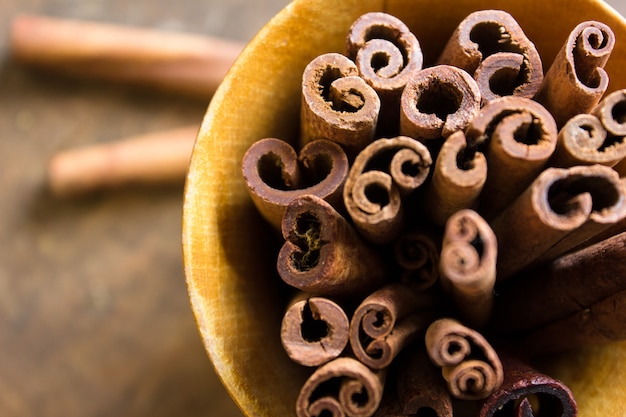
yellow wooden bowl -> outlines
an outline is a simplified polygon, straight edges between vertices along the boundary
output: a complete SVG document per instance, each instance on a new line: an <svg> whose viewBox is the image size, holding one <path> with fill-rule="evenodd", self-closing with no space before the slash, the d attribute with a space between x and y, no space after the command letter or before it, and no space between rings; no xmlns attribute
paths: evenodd
<svg viewBox="0 0 626 417"><path fill-rule="evenodd" d="M348 28L357 17L368 11L385 11L403 20L416 35L424 52L425 65L432 64L456 25L470 12L483 9L502 9L511 13L536 45L547 68L571 29L584 20L599 20L611 26L616 36L616 47L607 67L612 91L626 86L626 21L604 3L596 0L551 1L547 0L448 0L295 0L265 26L240 56L213 99L200 129L188 174L184 206L183 233L184 263L190 299L205 346L221 380L244 413L249 416L280 417L294 415L297 393L306 376L301 367L292 363L282 349L279 338L280 322L286 302L275 268L275 237L256 212L246 191L241 173L242 155L253 142L265 137L278 137L295 143L298 132L301 75L305 65L317 55L327 52L342 52ZM626 416L626 344L618 343L601 347L581 350L556 358L550 365L552 375L565 381L574 391L583 417Z"/></svg>

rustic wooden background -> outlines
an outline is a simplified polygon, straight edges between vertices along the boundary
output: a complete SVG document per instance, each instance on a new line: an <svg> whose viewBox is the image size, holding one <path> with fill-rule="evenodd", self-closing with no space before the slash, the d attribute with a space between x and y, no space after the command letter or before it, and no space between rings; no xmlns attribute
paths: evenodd
<svg viewBox="0 0 626 417"><path fill-rule="evenodd" d="M1 0L0 9L0 416L78 417L117 416L242 416L215 376L204 350L190 309L183 276L180 241L182 184L170 187L131 188L94 194L83 198L64 200L51 197L45 187L45 168L48 158L56 151L84 144L111 141L122 137L200 122L209 100L192 100L25 70L11 61L8 48L8 24L15 14L25 12L119 23L167 30L203 33L243 41L249 40L265 22L286 4L288 0L133 0ZM626 1L612 0L612 4L622 13L626 12Z"/></svg>

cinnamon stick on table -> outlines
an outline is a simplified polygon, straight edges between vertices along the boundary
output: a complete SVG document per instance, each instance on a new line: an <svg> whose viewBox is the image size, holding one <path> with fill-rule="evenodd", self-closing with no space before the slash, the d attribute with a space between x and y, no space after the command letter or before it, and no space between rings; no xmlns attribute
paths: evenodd
<svg viewBox="0 0 626 417"><path fill-rule="evenodd" d="M461 210L453 215L448 221L445 228L439 267L441 276L442 287L450 294L455 308L464 323L474 328L482 328L487 322L491 313L493 302L493 290L496 279L496 266L498 247L495 235L488 223L473 210Z"/></svg>
<svg viewBox="0 0 626 417"><path fill-rule="evenodd" d="M305 293L300 293L294 299L287 309L281 324L281 342L290 359L304 366L319 366L339 356L347 345L349 336L349 320L342 307L330 299L323 297L313 297Z"/></svg>
<svg viewBox="0 0 626 417"><path fill-rule="evenodd" d="M371 142L374 138L381 104L377 93L358 74L358 70L355 63L345 56L337 53L327 53L314 58L304 69L302 77L302 94L300 118L300 139L303 145L317 139L327 139L339 143L346 151L352 157Z"/></svg>
<svg viewBox="0 0 626 417"><path fill-rule="evenodd" d="M386 13L378 12L370 12L362 15L352 24L347 37L346 56L355 61L360 75L377 93L381 100L381 108L378 120L377 136L385 135L396 136L399 113L399 103L402 92L412 73L422 68L423 58L419 42L407 26L399 19Z"/></svg>
<svg viewBox="0 0 626 417"><path fill-rule="evenodd" d="M136 28L120 25L28 15L19 15L12 20L10 30L10 45L12 56L20 63L73 76L88 77L109 81L134 84L183 94L206 99L210 98L222 81L227 71L243 49L243 43L206 36L162 31L144 28Z"/></svg>
<svg viewBox="0 0 626 417"><path fill-rule="evenodd" d="M322 295L353 296L367 294L382 285L386 273L380 254L366 243L349 223L328 203L322 199L313 195L304 195L296 198L287 206L282 223L282 232L285 242L279 252L277 259L277 269L280 276L287 284L306 292Z"/></svg>
<svg viewBox="0 0 626 417"><path fill-rule="evenodd" d="M375 413L380 404L383 394L387 370L373 371L358 360L348 357L340 357L320 366L307 380L301 389L296 404L296 416L301 417L312 417L321 415L370 417Z"/></svg>
<svg viewBox="0 0 626 417"><path fill-rule="evenodd" d="M144 134L123 139L117 141L85 146L61 151L53 155L48 164L47 180L49 188L54 195L62 197L78 195L100 189L114 188L132 184L159 184L183 182L186 174L198 129L197 125Z"/></svg>
<svg viewBox="0 0 626 417"><path fill-rule="evenodd" d="M401 136L397 137L377 139L359 153L352 165L344 186L343 193L344 204L357 229L367 240L377 244L391 243L400 235L404 222L402 197L411 194L426 181L432 162L430 153L424 145L408 137Z"/></svg>
<svg viewBox="0 0 626 417"><path fill-rule="evenodd" d="M587 21L579 24L571 32L546 73L540 89L534 99L543 104L552 114L560 129L570 118L577 114L590 112L599 101L607 89L609 82L608 75L603 68L608 60L615 44L615 37L611 29L606 24L595 21Z"/></svg>
<svg viewBox="0 0 626 417"><path fill-rule="evenodd" d="M243 156L242 171L246 185L252 200L259 212L275 229L280 230L283 216L287 205L296 197L308 194L316 195L330 202L335 207L340 207L342 203L341 191L349 169L348 160L342 148L335 143L325 140L314 141L302 148L298 157L292 146L283 140L272 138L266 138L253 143Z"/></svg>

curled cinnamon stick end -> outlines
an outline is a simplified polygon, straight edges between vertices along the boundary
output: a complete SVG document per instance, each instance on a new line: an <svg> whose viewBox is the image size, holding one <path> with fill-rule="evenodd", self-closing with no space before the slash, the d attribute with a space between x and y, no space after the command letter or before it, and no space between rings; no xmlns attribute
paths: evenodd
<svg viewBox="0 0 626 417"><path fill-rule="evenodd" d="M502 385L503 379L502 363L494 349L480 333L463 325L455 320L447 318L435 320L428 328L425 337L426 349L432 362L442 368L442 373L452 396L461 399L473 400L486 398Z"/></svg>
<svg viewBox="0 0 626 417"><path fill-rule="evenodd" d="M374 137L380 108L380 99L376 93L358 74L357 68L353 61L340 54L334 53L327 53L317 57L308 64L303 73L302 82L301 129L301 140L303 144L318 139L328 139L338 143L345 149L347 153L353 155L372 141Z"/></svg>
<svg viewBox="0 0 626 417"><path fill-rule="evenodd" d="M296 413L298 417L312 417L324 415L335 417L351 416L370 417L376 412L382 398L386 371L373 371L355 359L347 357L340 357L319 367L309 378L302 387L296 403Z"/></svg>
<svg viewBox="0 0 626 417"><path fill-rule="evenodd" d="M360 75L378 94L381 100L381 111L379 119L379 132L382 124L387 124L381 131L389 131L393 126L397 126L399 114L399 98L412 73L422 68L423 60L421 48L417 39L407 26L399 19L386 13L378 12L370 12L359 17L351 26L346 43L346 55L356 63Z"/></svg>
<svg viewBox="0 0 626 417"><path fill-rule="evenodd" d="M524 417L543 416L566 417L576 417L578 410L572 393L569 388L560 381L539 372L523 362L512 357L502 356L502 361L504 368L504 379L501 387L482 402L479 413L479 417Z"/></svg>
<svg viewBox="0 0 626 417"><path fill-rule="evenodd" d="M365 293L381 285L385 275L385 269L380 255L374 249L367 245L347 221L329 204L320 198L312 195L305 195L295 199L287 206L282 224L282 232L285 242L279 252L277 262L278 273L287 284L306 292L323 295L353 295Z"/></svg>
<svg viewBox="0 0 626 417"><path fill-rule="evenodd" d="M440 65L423 69L412 74L411 78L407 83L401 97L400 124L400 134L420 140L429 140L447 137L455 131L464 130L479 110L481 101L480 91L474 79L466 72L456 67L445 65Z"/></svg>
<svg viewBox="0 0 626 417"><path fill-rule="evenodd" d="M499 243L499 254L497 266L498 279L505 279L533 263L553 259L578 245L626 216L626 188L616 172L608 167L600 165L576 166L566 169L548 168L504 211L491 224Z"/></svg>
<svg viewBox="0 0 626 417"><path fill-rule="evenodd" d="M615 44L615 37L611 29L603 23L595 21L587 21L581 23L574 28L545 75L543 82L534 99L543 104L552 114L558 126L562 126L574 115L591 111L606 91L609 81L608 75L603 68L608 60Z"/></svg>
<svg viewBox="0 0 626 417"><path fill-rule="evenodd" d="M539 54L535 46L527 37L518 23L509 13L499 10L483 10L471 13L460 23L452 34L438 60L438 64L452 65L464 69L476 78L483 97L486 103L499 96L512 95L529 98L533 97L541 85L543 78L543 68Z"/></svg>
<svg viewBox="0 0 626 417"><path fill-rule="evenodd" d="M377 244L389 243L399 236L404 222L401 196L408 195L424 183L428 175L432 161L429 151L422 143L408 137L399 136L394 138L381 138L373 142L360 152L351 167L343 189L344 204L357 229L368 240Z"/></svg>
<svg viewBox="0 0 626 417"><path fill-rule="evenodd" d="M337 357L342 353L348 342L349 322L347 315L339 305L330 299L322 297L310 297L302 293L288 308L283 318L281 326L281 339L283 347L290 358L297 363L306 366L319 366Z"/></svg>
<svg viewBox="0 0 626 417"><path fill-rule="evenodd" d="M432 237L428 234L422 232L413 231L404 233L400 236L394 245L394 255L397 265L401 268L400 281L415 290L425 290L432 287L438 282L439 276L438 266L439 262L440 244Z"/></svg>
<svg viewBox="0 0 626 417"><path fill-rule="evenodd" d="M493 305L493 292L496 276L497 244L495 235L488 223L474 211L466 209L455 213L448 221L445 228L440 261L440 269L442 285L451 294L456 309L463 321L474 328L483 327L488 321Z"/></svg>
<svg viewBox="0 0 626 417"><path fill-rule="evenodd" d="M419 332L426 327L429 315L418 312L420 305L429 302L403 284L396 283L387 285L375 291L358 306L350 322L350 344L355 356L363 363L373 369L382 369L388 367L401 350L416 338Z"/></svg>
<svg viewBox="0 0 626 417"><path fill-rule="evenodd" d="M254 204L263 217L279 231L286 207L296 197L307 194L312 194L324 199L336 207L341 207L342 202L341 195L342 186L347 176L349 167L347 157L340 146L327 140L313 141L301 149L299 158L291 146L287 142L273 138L267 138L256 142L248 149L243 158L242 169L247 188Z"/></svg>
<svg viewBox="0 0 626 417"><path fill-rule="evenodd" d="M597 163L609 166L613 165L623 158L623 156L618 158L616 154L620 153L617 147L610 146L606 146L607 133L600 121L595 115L585 113L577 115L568 120L559 132L557 140L557 147L550 161L550 165L557 167L567 167L575 165L588 165ZM626 145L623 152L626 156Z"/></svg>
<svg viewBox="0 0 626 417"><path fill-rule="evenodd" d="M426 212L431 221L438 225L444 225L450 216L459 210L473 207L481 192L487 177L487 162L483 153L468 148L464 132L458 131L449 136L444 142L436 159L432 177L426 189L426 195L424 199Z"/></svg>
<svg viewBox="0 0 626 417"><path fill-rule="evenodd" d="M555 149L557 138L557 128L551 115L544 107L530 99L511 96L497 99L484 106L468 126L465 132L469 149L482 150L486 157L489 170L480 198L479 214L490 219L512 202L536 177L542 170Z"/></svg>

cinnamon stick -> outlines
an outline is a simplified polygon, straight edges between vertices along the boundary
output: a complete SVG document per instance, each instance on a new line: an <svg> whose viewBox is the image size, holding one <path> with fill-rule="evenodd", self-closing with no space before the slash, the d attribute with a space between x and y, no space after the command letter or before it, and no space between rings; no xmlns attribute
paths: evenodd
<svg viewBox="0 0 626 417"><path fill-rule="evenodd" d="M310 376L302 387L296 403L296 416L301 417L312 417L321 415L370 417L375 413L381 401L384 389L386 371L373 371L357 360L349 357L340 357L321 366Z"/></svg>
<svg viewBox="0 0 626 417"><path fill-rule="evenodd" d="M456 131L465 129L480 108L481 98L478 86L472 77L466 72L459 68L447 65L429 67L413 73L406 85L402 94L400 104L400 134L423 141L444 138Z"/></svg>
<svg viewBox="0 0 626 417"><path fill-rule="evenodd" d="M319 366L337 357L342 353L348 342L349 320L342 307L335 302L325 297L312 297L305 293L301 293L292 301L283 318L281 326L281 342L290 359L304 366Z"/></svg>
<svg viewBox="0 0 626 417"><path fill-rule="evenodd" d="M352 165L344 186L343 197L346 208L357 229L368 240L377 244L389 243L396 239L401 232L404 220L402 197L411 193L423 184L428 175L432 161L429 151L422 143L408 137L401 136L397 137L377 139L359 153Z"/></svg>
<svg viewBox="0 0 626 417"><path fill-rule="evenodd" d="M487 178L481 193L478 211L483 217L490 219L512 202L541 172L556 147L557 131L553 118L541 105L529 99L512 96L497 99L484 106L471 122L465 132L469 150L467 152L470 156L473 151L481 151L486 155L488 169Z"/></svg>
<svg viewBox="0 0 626 417"><path fill-rule="evenodd" d="M434 286L439 280L439 273L438 269L439 261L440 245L429 233L414 231L410 231L402 234L397 240L394 245L394 259L401 270L400 275L400 281L415 290L425 290Z"/></svg>
<svg viewBox="0 0 626 417"><path fill-rule="evenodd" d="M436 224L443 226L451 215L460 210L470 208L474 206L481 192L487 177L487 162L483 152L468 149L468 145L463 131L457 131L448 137L444 142L437 156L432 176L426 187L426 194L424 198L425 210L430 220Z"/></svg>
<svg viewBox="0 0 626 417"><path fill-rule="evenodd" d="M301 137L302 145L318 139L331 140L340 144L349 155L353 156L370 143L374 138L380 107L380 100L377 94L358 74L358 70L354 62L345 56L337 53L328 53L319 56L312 60L305 68L302 77L302 100L300 118Z"/></svg>
<svg viewBox="0 0 626 417"><path fill-rule="evenodd" d="M626 290L613 294L587 308L581 308L575 313L563 319L555 321L530 333L524 339L522 344L529 354L542 354L559 352L582 346L604 344L617 341L626 340Z"/></svg>
<svg viewBox="0 0 626 417"><path fill-rule="evenodd" d="M581 114L574 116L567 121L559 133L557 148L549 164L556 166L588 165L597 163L608 166L614 166L626 157L626 143L624 139L626 135L626 124L624 120L626 113L626 90L618 90L608 95L593 109L592 114Z"/></svg>
<svg viewBox="0 0 626 417"><path fill-rule="evenodd" d="M73 196L101 189L121 187L132 184L159 184L183 182L187 171L198 128L197 126L191 126L134 136L106 143L85 146L58 152L50 158L47 169L48 185L53 194L60 197Z"/></svg>
<svg viewBox="0 0 626 417"><path fill-rule="evenodd" d="M126 83L173 92L206 99L210 98L217 88L228 70L245 46L238 42L200 35L168 32L145 28L136 28L113 24L64 19L31 15L20 15L12 19L10 30L10 47L13 58L22 64L70 75L122 83Z"/></svg>
<svg viewBox="0 0 626 417"><path fill-rule="evenodd" d="M349 340L355 356L363 363L373 369L382 369L388 367L396 356L401 352L403 348L417 338L418 334L426 328L431 314L418 311L422 308L430 306L431 302L426 295L413 292L408 286L398 283L394 283L385 286L375 291L362 301L355 311L351 320Z"/></svg>
<svg viewBox="0 0 626 417"><path fill-rule="evenodd" d="M430 360L423 346L409 346L398 359L396 388L398 397L398 401L401 407L402 415L407 417L414 416L452 417L453 413L452 402L446 384L437 369Z"/></svg>
<svg viewBox="0 0 626 417"><path fill-rule="evenodd" d="M446 291L450 293L456 310L464 323L474 328L484 327L490 316L493 304L493 290L496 278L497 243L495 235L488 223L473 210L466 209L455 213L448 221L445 229L439 266L442 285Z"/></svg>
<svg viewBox="0 0 626 417"><path fill-rule="evenodd" d="M325 199L337 207L341 206L341 190L348 173L349 165L345 153L339 145L326 140L314 141L302 148L299 157L288 142L274 138L266 138L256 142L243 154L242 171L247 188L253 202L260 213L272 226L279 230L286 207L296 197L307 194L312 194Z"/></svg>
<svg viewBox="0 0 626 417"><path fill-rule="evenodd" d="M499 254L497 266L498 279L505 279L529 265L553 259L578 245L626 216L626 190L617 173L608 167L600 165L576 166L567 169L549 168L544 171L523 194L491 223L499 243Z"/></svg>
<svg viewBox="0 0 626 417"><path fill-rule="evenodd" d="M381 107L378 128L378 134L397 135L397 127L399 115L399 100L403 90L412 73L421 69L423 62L422 52L417 38L401 20L389 14L381 12L369 12L359 17L352 25L347 36L346 55L356 63L360 75L377 93L381 100Z"/></svg>
<svg viewBox="0 0 626 417"><path fill-rule="evenodd" d="M544 264L518 276L498 288L492 326L497 333L510 335L522 334L555 321L563 319L583 309L587 309L596 303L612 295L626 290L626 252L626 233L622 233L585 248L558 258L547 264Z"/></svg>
<svg viewBox="0 0 626 417"><path fill-rule="evenodd" d="M426 332L425 341L428 354L433 363L442 368L442 373L447 383L450 393L454 398L473 400L485 398L501 386L503 379L502 363L494 349L480 333L463 325L454 319L442 318L431 323Z"/></svg>
<svg viewBox="0 0 626 417"><path fill-rule="evenodd" d="M487 103L498 96L513 95L528 98L533 97L541 85L543 78L543 69L541 59L535 45L529 40L516 20L507 12L500 10L483 10L471 13L461 21L449 39L437 62L439 64L451 65L464 69L478 80L481 95Z"/></svg>
<svg viewBox="0 0 626 417"><path fill-rule="evenodd" d="M285 242L279 252L277 260L277 269L280 276L287 284L306 292L323 295L359 295L371 291L381 285L385 276L385 270L380 254L365 243L353 228L331 205L315 195L304 195L294 199L286 208L282 224L282 232Z"/></svg>
<svg viewBox="0 0 626 417"><path fill-rule="evenodd" d="M536 416L577 417L577 405L569 388L560 381L538 371L519 359L508 354L501 355L504 372L504 379L501 387L484 400L480 406L479 417L491 417L495 416L508 417L531 417Z"/></svg>
<svg viewBox="0 0 626 417"><path fill-rule="evenodd" d="M609 80L608 75L603 68L608 60L615 44L615 37L611 29L603 23L595 21L587 21L579 24L571 32L546 73L540 89L534 99L543 104L552 114L558 126L563 126L569 119L577 114L589 112L598 103L608 87Z"/></svg>

